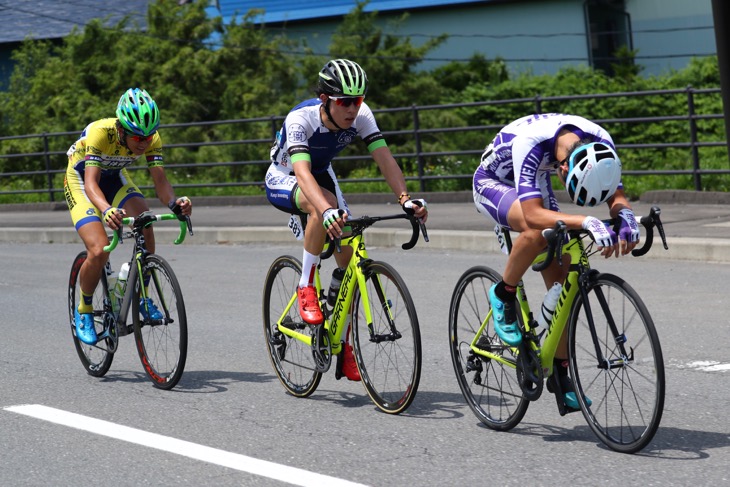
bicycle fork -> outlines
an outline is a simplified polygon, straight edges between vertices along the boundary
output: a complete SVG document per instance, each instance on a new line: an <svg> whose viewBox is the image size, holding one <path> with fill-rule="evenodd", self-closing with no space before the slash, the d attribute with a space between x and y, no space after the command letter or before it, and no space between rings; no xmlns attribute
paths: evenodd
<svg viewBox="0 0 730 487"><path fill-rule="evenodd" d="M619 332L605 296L603 289L595 284L600 274L597 270L591 269L590 271L581 274L579 279L580 285L579 287L584 307L585 314L595 351L595 355L597 359L597 368L607 370L621 368L633 363L634 358L633 349L628 355L624 345L627 340L625 334ZM613 359L606 359L601 349L601 344L596 332L595 322L588 296L589 291L593 291L606 319L614 341L619 351L619 358Z"/></svg>
<svg viewBox="0 0 730 487"><path fill-rule="evenodd" d="M360 264L363 270L361 286L365 286L368 279L372 281L374 285L374 289L381 307L387 317L390 333L384 334L377 334L374 329L368 293L360 293L360 297L363 301L363 307L369 333L369 340L374 343L380 343L384 341L395 341L402 338L402 334L397 330L393 309L392 301L386 297L383 287L378 275L369 271L369 266L370 260L368 258Z"/></svg>

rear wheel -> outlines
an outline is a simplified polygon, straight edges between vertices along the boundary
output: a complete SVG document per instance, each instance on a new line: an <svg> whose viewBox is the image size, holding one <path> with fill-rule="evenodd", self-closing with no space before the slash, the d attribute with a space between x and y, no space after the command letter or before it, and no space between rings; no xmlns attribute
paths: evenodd
<svg viewBox="0 0 730 487"><path fill-rule="evenodd" d="M490 313L491 308L488 296L489 287L501 280L500 274L487 267L477 266L466 271L459 279L452 295L449 314L449 337L452 362L461 391L469 406L482 423L493 429L505 431L513 428L523 419L530 402L524 396L519 383L516 369L517 359L517 350L507 346L499 339L494 331ZM482 324L489 314L489 320L480 337L476 337ZM470 344L474 342L481 353L475 353Z"/></svg>
<svg viewBox="0 0 730 487"><path fill-rule="evenodd" d="M264 284L263 303L263 325L267 351L276 375L289 394L298 397L308 397L316 390L323 374L316 371L316 365L311 346L301 341L286 335L279 330L283 327L307 335L314 336L315 327L305 323L299 314L298 305L295 297L301 274L301 263L293 256L279 256L271 265Z"/></svg>
<svg viewBox="0 0 730 487"><path fill-rule="evenodd" d="M82 342L76 337L75 322L75 314L81 295L79 274L82 264L87 260L87 252L83 251L76 256L73 262L69 278L68 297L69 321L75 348L83 366L90 375L97 377L102 377L107 373L112 363L114 355L111 350L115 350L116 343L110 338L104 339L94 345L89 345ZM104 320L109 318L105 310L104 299L107 294L107 285L106 276L103 275L94 291L93 298L93 313L97 336L101 336L104 330Z"/></svg>
<svg viewBox="0 0 730 487"><path fill-rule="evenodd" d="M186 313L181 289L177 279L168 262L156 254L149 254L144 261L142 276L137 276L134 284L136 291L135 296L141 296L140 283L146 282L147 295L155 309L147 306L138 298L132 300L132 311L135 340L140 359L147 375L152 381L155 387L162 389L171 389L177 384L182 376L186 362L188 337Z"/></svg>
<svg viewBox="0 0 730 487"><path fill-rule="evenodd" d="M414 303L402 278L390 265L382 262L372 262L365 268L368 304L356 285L353 302L352 327L353 348L363 384L374 403L383 411L392 414L397 414L407 409L414 400L420 380L421 366L421 341L419 325ZM369 306L372 320L369 324L365 314L365 306Z"/></svg>
<svg viewBox="0 0 730 487"><path fill-rule="evenodd" d="M609 447L619 452L634 453L645 447L654 437L662 417L665 392L665 379L663 358L658 336L649 312L634 289L618 276L601 274L596 277L588 294L588 304L578 294L571 313L569 343L571 373L576 390L583 394L576 394L584 415L593 432ZM588 307L596 330L593 336L587 316ZM586 397L592 402L587 405Z"/></svg>

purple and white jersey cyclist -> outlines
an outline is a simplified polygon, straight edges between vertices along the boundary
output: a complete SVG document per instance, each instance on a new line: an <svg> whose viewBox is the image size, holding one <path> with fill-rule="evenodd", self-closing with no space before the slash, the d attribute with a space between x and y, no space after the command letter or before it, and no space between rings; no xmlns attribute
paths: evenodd
<svg viewBox="0 0 730 487"><path fill-rule="evenodd" d="M501 225L508 227L507 214L515 200L523 201L535 198L543 198L544 207L554 211L560 211L550 180L550 174L560 163L555 156L555 145L556 137L560 131L566 129L575 134L582 140L604 143L616 150L611 136L602 127L580 116L552 113L530 115L518 119L503 128L486 148L481 158L481 162L474 175L474 201L479 212L489 216Z"/></svg>

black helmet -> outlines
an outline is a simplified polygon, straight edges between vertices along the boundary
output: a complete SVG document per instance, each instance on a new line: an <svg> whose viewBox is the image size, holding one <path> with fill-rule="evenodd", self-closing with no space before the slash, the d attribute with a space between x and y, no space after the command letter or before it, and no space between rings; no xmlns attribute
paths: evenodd
<svg viewBox="0 0 730 487"><path fill-rule="evenodd" d="M367 77L364 70L355 62L345 59L336 59L328 62L322 69L319 74L318 86L320 91L325 94L335 96L363 96L366 94L368 87Z"/></svg>

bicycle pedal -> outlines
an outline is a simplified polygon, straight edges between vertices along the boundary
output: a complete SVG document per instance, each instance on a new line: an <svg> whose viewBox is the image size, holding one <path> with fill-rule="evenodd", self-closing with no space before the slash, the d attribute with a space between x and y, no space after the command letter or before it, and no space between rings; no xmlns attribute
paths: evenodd
<svg viewBox="0 0 730 487"><path fill-rule="evenodd" d="M556 374L554 373L547 379L546 384L547 388L550 393L554 394L556 402L560 416L564 416L567 414L580 411L580 409L574 409L566 405L563 399L563 392Z"/></svg>

